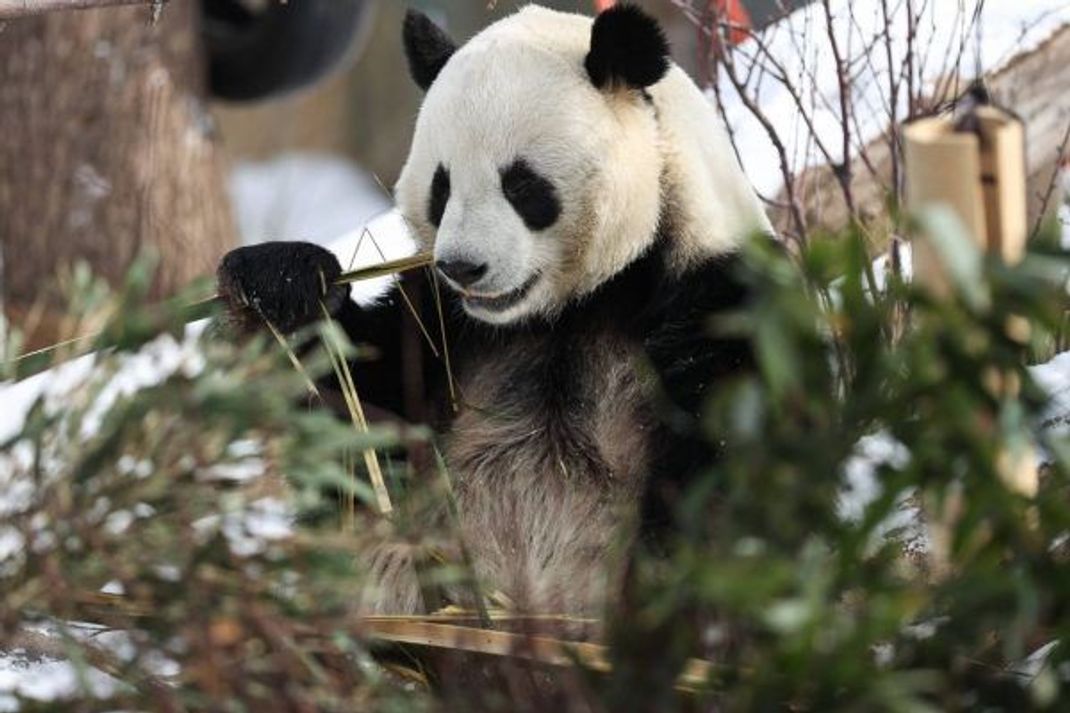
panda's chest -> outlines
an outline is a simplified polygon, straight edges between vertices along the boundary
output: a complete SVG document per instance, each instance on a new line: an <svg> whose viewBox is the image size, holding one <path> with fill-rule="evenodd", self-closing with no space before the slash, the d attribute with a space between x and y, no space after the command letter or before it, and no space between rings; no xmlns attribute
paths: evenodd
<svg viewBox="0 0 1070 713"><path fill-rule="evenodd" d="M649 438L653 421L650 404L651 387L638 343L607 332L566 339L532 336L511 341L470 357L458 378L461 406L450 430L447 453L448 466L465 485L547 489L597 491L627 498L639 492L649 455Z"/></svg>

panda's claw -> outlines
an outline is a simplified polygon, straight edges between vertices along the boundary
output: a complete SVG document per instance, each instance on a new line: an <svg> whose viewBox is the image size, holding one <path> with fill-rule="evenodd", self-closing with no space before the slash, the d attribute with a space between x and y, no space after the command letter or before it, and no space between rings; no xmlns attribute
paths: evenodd
<svg viewBox="0 0 1070 713"><path fill-rule="evenodd" d="M229 319L243 330L252 331L263 327L265 320L282 333L292 333L322 318L324 307L330 315L335 315L349 297L349 286L334 284L342 271L338 260L332 253L317 245L300 242L269 242L236 249L227 254L220 263L217 271L218 291L226 306Z"/></svg>

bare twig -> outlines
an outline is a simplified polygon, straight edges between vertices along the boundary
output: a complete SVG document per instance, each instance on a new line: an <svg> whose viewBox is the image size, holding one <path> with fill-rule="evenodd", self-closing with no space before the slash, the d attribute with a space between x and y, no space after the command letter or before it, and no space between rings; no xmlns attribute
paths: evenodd
<svg viewBox="0 0 1070 713"><path fill-rule="evenodd" d="M889 140L891 147L891 182L897 203L901 197L902 191L900 173L901 169L900 160L901 146L900 142L898 106L901 77L896 76L894 59L893 59L891 30L892 22L888 6L888 0L881 0L882 17L884 24L884 46L887 64L889 97L888 102L890 126ZM908 31L908 41L907 52L910 51L910 39Z"/></svg>
<svg viewBox="0 0 1070 713"><path fill-rule="evenodd" d="M823 6L828 40L835 64L837 78L842 139L842 163L832 163L834 174L840 184L849 214L856 219L857 215L851 181L851 154L850 91L847 66L844 56L839 46L834 28L833 14L828 0L823 0Z"/></svg>
<svg viewBox="0 0 1070 713"><path fill-rule="evenodd" d="M745 107L762 126L777 153L781 172L785 182L786 196L796 233L795 237L799 245L805 245L807 233L806 223L801 206L795 191L795 178L788 156L787 149L770 118L766 115L755 99L749 95L744 79L740 78L734 59L731 52L723 52L721 65Z"/></svg>
<svg viewBox="0 0 1070 713"><path fill-rule="evenodd" d="M1070 157L1070 121L1067 121L1066 129L1057 151L1055 164L1051 179L1043 195L1035 224L1029 236L1034 237L1039 233L1049 209L1056 188L1060 181L1062 168Z"/></svg>
<svg viewBox="0 0 1070 713"><path fill-rule="evenodd" d="M150 0L0 0L0 20L7 20L43 14L56 11L86 9L125 5L150 5L157 6L161 4Z"/></svg>

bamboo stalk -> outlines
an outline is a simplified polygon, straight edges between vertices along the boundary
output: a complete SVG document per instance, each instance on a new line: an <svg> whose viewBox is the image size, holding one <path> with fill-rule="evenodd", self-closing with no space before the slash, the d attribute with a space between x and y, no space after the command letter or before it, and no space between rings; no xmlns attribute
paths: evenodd
<svg viewBox="0 0 1070 713"><path fill-rule="evenodd" d="M79 357L96 350L102 350L115 346L114 341L106 340L104 332L96 332L75 337L19 356L5 365L5 372L14 374L16 380L24 379L46 370L55 364L57 357L62 356L61 362ZM431 265L433 261L431 254L421 253L416 255L349 271L340 275L334 284L349 284L410 271ZM193 303L183 308L182 322L190 323L210 316L219 305L219 296L213 296ZM0 8L3 3L12 0L0 0Z"/></svg>
<svg viewBox="0 0 1070 713"><path fill-rule="evenodd" d="M336 280L336 284L344 284L367 280L397 274L429 266L434 262L431 253L419 253L412 256L403 258L345 272Z"/></svg>
<svg viewBox="0 0 1070 713"><path fill-rule="evenodd" d="M466 652L498 657L520 659L557 667L566 667L578 664L605 674L612 670L608 648L600 644L466 626L456 623L468 614L455 615L386 615L359 617L352 622L358 633L370 641ZM130 602L124 596L86 593L77 596L77 602L94 610L141 618L151 616L151 612ZM676 689L685 692L697 692L707 688L716 669L712 662L701 659L689 659L676 681ZM492 619L496 621L537 622L558 621L567 622L588 621L561 615L517 615L498 611ZM311 630L306 633L313 639L317 634Z"/></svg>
<svg viewBox="0 0 1070 713"><path fill-rule="evenodd" d="M592 670L607 674L612 669L607 646L585 642L573 642L542 636L535 636L439 623L414 618L407 620L377 617L360 620L359 626L362 634L372 640L481 654L500 657L517 658L564 668L578 663ZM708 686L714 667L710 661L690 659L677 679L676 688L681 691L696 692Z"/></svg>
<svg viewBox="0 0 1070 713"><path fill-rule="evenodd" d="M367 434L370 430L356 386L341 346L333 343L333 338L325 340L326 351L341 386L341 390L353 425L359 434ZM363 451L363 455L381 515L388 516L394 511L376 451L370 448ZM331 320L330 315L321 303L325 319Z"/></svg>

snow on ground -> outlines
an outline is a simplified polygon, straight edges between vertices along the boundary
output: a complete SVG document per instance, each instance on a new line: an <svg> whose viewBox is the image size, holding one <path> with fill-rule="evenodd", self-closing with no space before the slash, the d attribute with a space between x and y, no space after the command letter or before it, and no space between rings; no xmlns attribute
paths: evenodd
<svg viewBox="0 0 1070 713"><path fill-rule="evenodd" d="M73 663L39 657L20 649L6 654L0 654L0 713L20 710L18 697L41 702L51 702L82 698L86 692L92 698L106 698L115 694L120 684L117 680L98 670L91 668L80 671Z"/></svg>
<svg viewBox="0 0 1070 713"><path fill-rule="evenodd" d="M813 3L759 33L760 41L748 40L735 53L737 64L745 68L755 57L764 68L746 77L747 95L756 99L779 137L784 141L793 171L828 162L813 137L821 140L833 162L843 162L838 79L822 3ZM922 88L955 75L964 89L980 69L989 73L1005 65L1012 57L1036 47L1070 21L1070 3L1065 0L987 0L980 23L970 24L980 0L934 0L925 4L915 46L925 49L914 60ZM891 113L888 86L889 56L884 49L885 24L880 3L873 0L831 0L834 32L841 55L850 58L850 100L857 118L854 151L887 130ZM728 79L722 76L720 83L726 117L734 134L746 170L756 188L766 197L775 197L783 183L778 156L763 126L753 117ZM890 2L891 28L891 67L900 73L906 55L908 31L906 2ZM785 76L797 89L802 103L813 120L812 133L778 75ZM896 116L905 116L907 97L900 91ZM956 67L952 58L964 58Z"/></svg>
<svg viewBox="0 0 1070 713"><path fill-rule="evenodd" d="M850 521L858 521L863 517L866 508L880 496L882 489L880 473L882 468L903 468L909 463L910 453L905 446L883 431L861 438L854 453L844 466L843 481L837 505L840 517ZM1030 374L1037 383L1051 398L1047 418L1039 426L1039 430L1063 435L1070 432L1070 352L1065 352L1046 363L1029 367ZM898 511L881 524L878 530L882 535L893 534L913 552L928 550L928 540L920 510L909 492L899 498ZM1042 451L1038 455L1039 464L1046 462L1050 456Z"/></svg>
<svg viewBox="0 0 1070 713"><path fill-rule="evenodd" d="M146 345L137 353L124 358L124 367L100 395L83 429L83 437L87 437L95 431L101 417L116 399L159 383L179 369L195 372L204 366L197 349L197 341L206 324L202 322L189 325L184 340L178 341L169 336L163 336ZM19 431L29 410L40 397L44 397L47 408L60 409L94 374L95 358L91 355L73 360L43 373L17 383L0 383L0 402L5 406L0 412L0 442L9 439ZM413 254L414 244L401 217L393 210L375 218L364 227L349 231L327 245L338 257L345 270ZM363 304L373 300L387 288L392 278L386 277L354 285L353 297ZM0 453L0 494L9 490L4 482L5 460L15 454Z"/></svg>
<svg viewBox="0 0 1070 713"><path fill-rule="evenodd" d="M95 624L72 622L61 625L53 622L39 622L24 626L23 633L32 649L20 648L0 654L0 713L19 710L17 696L31 701L57 703L88 698L104 699L122 692L125 683L91 666L83 669L61 658L65 638L91 645L94 650L119 662L130 662L139 657L147 672L163 681L181 674L179 663L159 651L139 652L133 636L130 632L109 629Z"/></svg>
<svg viewBox="0 0 1070 713"><path fill-rule="evenodd" d="M1046 364L1030 367L1031 374L1034 379L1051 397L1051 405L1043 427L1061 433L1070 432L1070 351L1057 356Z"/></svg>

